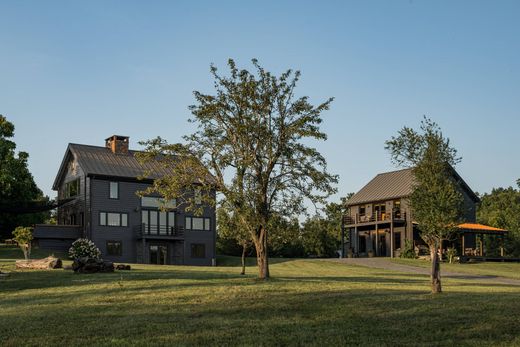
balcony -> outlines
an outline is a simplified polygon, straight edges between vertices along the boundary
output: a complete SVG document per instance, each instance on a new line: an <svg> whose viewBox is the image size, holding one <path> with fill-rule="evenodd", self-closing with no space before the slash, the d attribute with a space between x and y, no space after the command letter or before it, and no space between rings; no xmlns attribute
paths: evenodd
<svg viewBox="0 0 520 347"><path fill-rule="evenodd" d="M354 217L345 215L343 217L343 223L345 226L374 224L387 223L392 223L390 222L399 223L404 223L406 220L406 212L394 212L393 214L389 213L379 213L379 212L373 215L362 215L356 214Z"/></svg>
<svg viewBox="0 0 520 347"><path fill-rule="evenodd" d="M184 227L180 226L176 226L172 227L157 225L150 225L142 224L134 227L134 233L138 239L154 239L159 240L184 239Z"/></svg>

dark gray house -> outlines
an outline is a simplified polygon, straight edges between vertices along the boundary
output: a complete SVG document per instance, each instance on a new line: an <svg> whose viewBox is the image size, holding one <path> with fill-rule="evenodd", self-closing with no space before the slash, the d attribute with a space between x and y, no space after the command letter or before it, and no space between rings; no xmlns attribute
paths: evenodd
<svg viewBox="0 0 520 347"><path fill-rule="evenodd" d="M347 201L347 213L343 218L344 237L343 244L344 255L348 249L353 256L386 256L391 257L398 256L405 244L406 240L411 240L416 248L424 244L420 236L420 226L414 221L413 212L408 203L408 199L412 192L414 179L412 169L406 169L378 174ZM475 223L476 217L476 204L480 201L478 197L454 169L452 171L453 178L461 192L464 200L464 220L468 223ZM462 252L466 252L466 248L475 248L475 233L470 230L466 230L458 241L462 246Z"/></svg>
<svg viewBox="0 0 520 347"><path fill-rule="evenodd" d="M85 237L93 241L101 251L104 259L119 262L162 264L215 265L216 217L214 208L204 205L202 215L196 216L186 212L181 201L165 201L158 196L139 197L136 193L145 189L153 182L153 177L143 180L137 179L148 169L153 169L157 176L166 173L164 168L153 163L141 165L135 156L136 152L129 149L129 137L115 135L105 139L105 147L69 143L52 188L58 191L58 200L71 199L71 201L59 207L57 217L59 225L35 225L34 237L40 248L57 249L66 250L76 238Z"/></svg>

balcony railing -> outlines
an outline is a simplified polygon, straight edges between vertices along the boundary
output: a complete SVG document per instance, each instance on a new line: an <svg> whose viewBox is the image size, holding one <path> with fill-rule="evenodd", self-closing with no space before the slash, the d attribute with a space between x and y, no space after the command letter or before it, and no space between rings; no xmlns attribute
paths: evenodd
<svg viewBox="0 0 520 347"><path fill-rule="evenodd" d="M180 226L172 226L150 225L142 224L134 228L134 230L139 238L146 237L159 237L157 238L165 237L180 238L184 237L184 227Z"/></svg>
<svg viewBox="0 0 520 347"><path fill-rule="evenodd" d="M348 225L364 223L383 222L387 221L387 222L393 221L406 221L406 212L394 212L393 214L389 213L384 213L378 212L373 215L362 215L356 214L354 217L345 215L343 218L343 224Z"/></svg>

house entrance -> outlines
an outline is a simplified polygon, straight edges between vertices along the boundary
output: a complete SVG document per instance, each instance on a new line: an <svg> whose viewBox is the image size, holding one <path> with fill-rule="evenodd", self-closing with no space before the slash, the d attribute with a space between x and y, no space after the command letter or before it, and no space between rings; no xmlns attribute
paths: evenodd
<svg viewBox="0 0 520 347"><path fill-rule="evenodd" d="M167 261L167 247L163 245L150 245L149 248L150 264L166 265Z"/></svg>
<svg viewBox="0 0 520 347"><path fill-rule="evenodd" d="M381 256L386 256L386 238L384 234L377 237L379 237L378 244L379 249L378 250L378 255Z"/></svg>

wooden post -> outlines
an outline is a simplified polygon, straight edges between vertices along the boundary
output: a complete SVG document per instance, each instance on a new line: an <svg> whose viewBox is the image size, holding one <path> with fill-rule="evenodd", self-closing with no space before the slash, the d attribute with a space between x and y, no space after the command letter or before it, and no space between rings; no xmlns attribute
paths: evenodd
<svg viewBox="0 0 520 347"><path fill-rule="evenodd" d="M345 237L345 233L344 218L345 218L342 214L341 232L341 258L345 258L345 241L344 243Z"/></svg>
<svg viewBox="0 0 520 347"><path fill-rule="evenodd" d="M380 256L379 247L379 238L378 225L376 222L375 231L376 236L375 243L376 247L375 256Z"/></svg>
<svg viewBox="0 0 520 347"><path fill-rule="evenodd" d="M503 234L500 239L501 239L500 246L500 253L501 257L504 257L504 239Z"/></svg>
<svg viewBox="0 0 520 347"><path fill-rule="evenodd" d="M461 240L461 256L465 256L465 234L463 231L462 235Z"/></svg>
<svg viewBox="0 0 520 347"><path fill-rule="evenodd" d="M390 257L393 258L394 256L394 237L393 224L393 220L391 221L390 232Z"/></svg>
<svg viewBox="0 0 520 347"><path fill-rule="evenodd" d="M355 239L353 243L353 256L358 253L358 245L359 241L357 225L355 226L354 235L354 239Z"/></svg>
<svg viewBox="0 0 520 347"><path fill-rule="evenodd" d="M480 234L480 255L482 258L483 254L483 234Z"/></svg>

